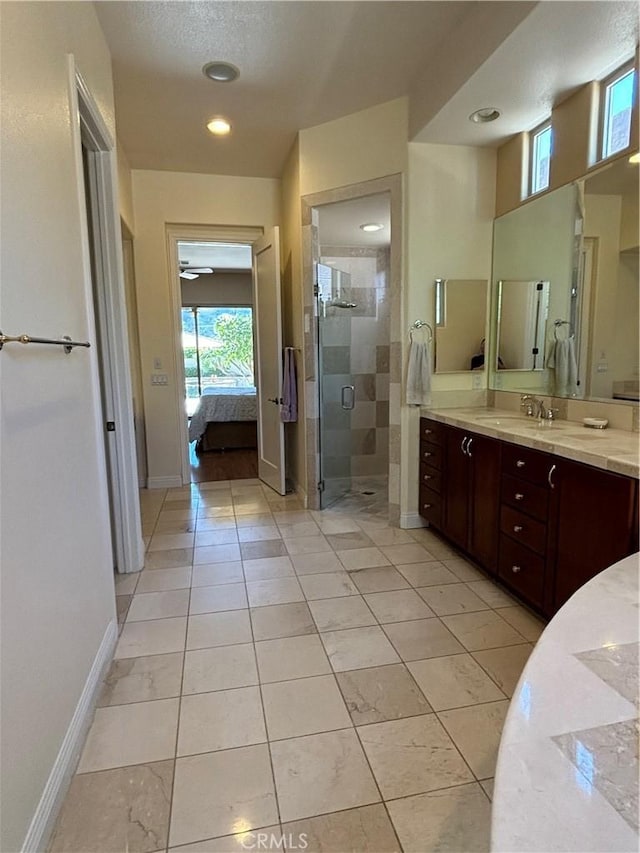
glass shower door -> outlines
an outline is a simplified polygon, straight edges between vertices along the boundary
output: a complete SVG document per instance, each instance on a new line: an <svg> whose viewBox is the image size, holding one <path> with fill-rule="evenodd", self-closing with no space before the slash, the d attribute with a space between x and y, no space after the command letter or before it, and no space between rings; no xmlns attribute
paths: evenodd
<svg viewBox="0 0 640 853"><path fill-rule="evenodd" d="M320 464L320 505L323 509L329 507L351 490L351 414L355 406L355 390L351 367L351 320L354 303L350 301L350 278L349 274L319 263L317 269L318 293L318 333Z"/></svg>

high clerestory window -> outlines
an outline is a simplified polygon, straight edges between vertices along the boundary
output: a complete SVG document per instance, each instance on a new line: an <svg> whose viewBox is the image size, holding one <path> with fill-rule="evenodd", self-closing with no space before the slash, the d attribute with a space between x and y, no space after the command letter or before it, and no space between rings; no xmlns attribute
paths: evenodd
<svg viewBox="0 0 640 853"><path fill-rule="evenodd" d="M635 84L635 70L632 65L627 64L615 72L603 81L601 91L600 125L601 129L601 148L600 155L601 159L606 159L627 148L630 143L632 109L633 105Z"/></svg>
<svg viewBox="0 0 640 853"><path fill-rule="evenodd" d="M547 121L532 131L531 136L530 174L529 189L530 196L549 188L550 179L550 165L552 149L552 129L551 122Z"/></svg>

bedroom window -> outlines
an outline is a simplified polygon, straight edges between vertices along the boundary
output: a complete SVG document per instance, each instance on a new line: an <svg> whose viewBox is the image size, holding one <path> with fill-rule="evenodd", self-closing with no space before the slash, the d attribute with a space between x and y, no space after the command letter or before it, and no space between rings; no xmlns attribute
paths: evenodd
<svg viewBox="0 0 640 853"><path fill-rule="evenodd" d="M182 343L183 347L187 414L192 414L200 397L206 388L241 387L254 387L253 338L253 319L252 308L236 306L212 307L192 306L182 308Z"/></svg>

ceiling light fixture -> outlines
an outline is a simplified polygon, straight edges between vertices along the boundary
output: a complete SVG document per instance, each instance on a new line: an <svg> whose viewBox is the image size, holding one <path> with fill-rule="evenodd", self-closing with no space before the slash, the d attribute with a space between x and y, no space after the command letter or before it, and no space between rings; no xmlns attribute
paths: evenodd
<svg viewBox="0 0 640 853"><path fill-rule="evenodd" d="M629 157L629 163L636 164L640 164L640 152L637 152Z"/></svg>
<svg viewBox="0 0 640 853"><path fill-rule="evenodd" d="M491 107L485 107L477 110L470 115L469 120L475 123L486 123L494 121L500 117L501 113L497 108Z"/></svg>
<svg viewBox="0 0 640 853"><path fill-rule="evenodd" d="M202 70L204 75L208 78L217 82L231 82L235 80L239 77L240 73L238 68L230 63L219 61L214 61L206 64Z"/></svg>
<svg viewBox="0 0 640 853"><path fill-rule="evenodd" d="M231 130L231 125L228 120L221 117L217 117L209 121L207 125L208 130L213 134L219 136L223 136L229 134Z"/></svg>
<svg viewBox="0 0 640 853"><path fill-rule="evenodd" d="M384 227L384 225L379 223L366 223L361 225L360 224L360 229L366 232L376 232L382 230Z"/></svg>

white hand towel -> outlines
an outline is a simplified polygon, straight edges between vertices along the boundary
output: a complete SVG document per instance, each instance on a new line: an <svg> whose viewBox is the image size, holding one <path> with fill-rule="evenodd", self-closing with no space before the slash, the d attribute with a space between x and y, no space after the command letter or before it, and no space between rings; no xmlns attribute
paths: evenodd
<svg viewBox="0 0 640 853"><path fill-rule="evenodd" d="M410 345L407 372L406 401L408 405L430 405L431 401L431 355L429 343L412 341Z"/></svg>

